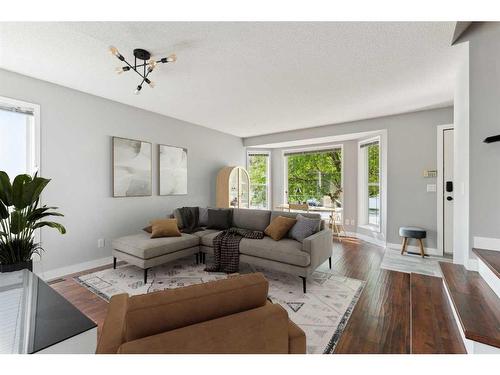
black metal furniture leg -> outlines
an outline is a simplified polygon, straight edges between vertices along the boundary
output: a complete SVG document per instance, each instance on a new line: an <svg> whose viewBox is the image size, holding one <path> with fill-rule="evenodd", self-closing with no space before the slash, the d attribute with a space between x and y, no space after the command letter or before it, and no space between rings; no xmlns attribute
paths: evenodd
<svg viewBox="0 0 500 375"><path fill-rule="evenodd" d="M149 268L145 268L147 269L144 269L144 284L148 283L147 282L147 273Z"/></svg>
<svg viewBox="0 0 500 375"><path fill-rule="evenodd" d="M196 264L199 264L200 253L196 253L195 256L196 260Z"/></svg>
<svg viewBox="0 0 500 375"><path fill-rule="evenodd" d="M303 284L303 292L305 295L306 291L306 277L304 277L300 276L301 280L302 278Z"/></svg>
<svg viewBox="0 0 500 375"><path fill-rule="evenodd" d="M113 257L113 269L116 269L117 258L115 257Z"/></svg>
<svg viewBox="0 0 500 375"><path fill-rule="evenodd" d="M329 257L329 268L332 269L332 259L333 258Z"/></svg>

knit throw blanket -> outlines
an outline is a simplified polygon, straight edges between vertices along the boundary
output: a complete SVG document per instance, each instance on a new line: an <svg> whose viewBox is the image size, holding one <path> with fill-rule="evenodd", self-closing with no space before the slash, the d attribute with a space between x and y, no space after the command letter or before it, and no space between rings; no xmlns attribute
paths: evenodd
<svg viewBox="0 0 500 375"><path fill-rule="evenodd" d="M231 228L221 232L213 239L214 255L214 265L206 267L205 271L210 272L217 272L234 273L239 271L239 246L242 238L261 239L265 236L262 231L254 231L237 228Z"/></svg>
<svg viewBox="0 0 500 375"><path fill-rule="evenodd" d="M180 214L183 225L181 232L191 234L204 229L199 226L199 207L183 207L178 209Z"/></svg>

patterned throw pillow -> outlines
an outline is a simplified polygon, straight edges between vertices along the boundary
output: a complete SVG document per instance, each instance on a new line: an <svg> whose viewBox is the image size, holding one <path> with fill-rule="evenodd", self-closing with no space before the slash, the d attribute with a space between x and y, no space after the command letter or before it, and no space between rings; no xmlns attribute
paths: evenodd
<svg viewBox="0 0 500 375"><path fill-rule="evenodd" d="M320 225L320 219L308 218L300 214L296 216L297 221L294 226L290 230L290 237L302 243L304 239L319 231Z"/></svg>

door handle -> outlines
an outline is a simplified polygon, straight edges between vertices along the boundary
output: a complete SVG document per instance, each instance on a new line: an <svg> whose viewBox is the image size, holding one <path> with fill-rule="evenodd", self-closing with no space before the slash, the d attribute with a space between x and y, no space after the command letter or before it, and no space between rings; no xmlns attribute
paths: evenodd
<svg viewBox="0 0 500 375"><path fill-rule="evenodd" d="M449 201L452 201L453 199L453 197L449 196L445 198Z"/></svg>

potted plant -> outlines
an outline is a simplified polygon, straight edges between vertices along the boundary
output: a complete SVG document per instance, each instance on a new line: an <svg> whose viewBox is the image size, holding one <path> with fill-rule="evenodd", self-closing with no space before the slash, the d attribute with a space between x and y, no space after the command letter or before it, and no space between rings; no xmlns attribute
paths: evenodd
<svg viewBox="0 0 500 375"><path fill-rule="evenodd" d="M50 216L64 216L56 211L57 207L40 206L40 195L50 180L36 176L32 177L26 174L17 175L12 182L4 171L0 171L0 272L10 272L26 268L32 271L32 254L40 255L43 250L40 243L36 243L34 238L35 230L46 226L57 229L63 235L67 230L61 224L45 220Z"/></svg>

